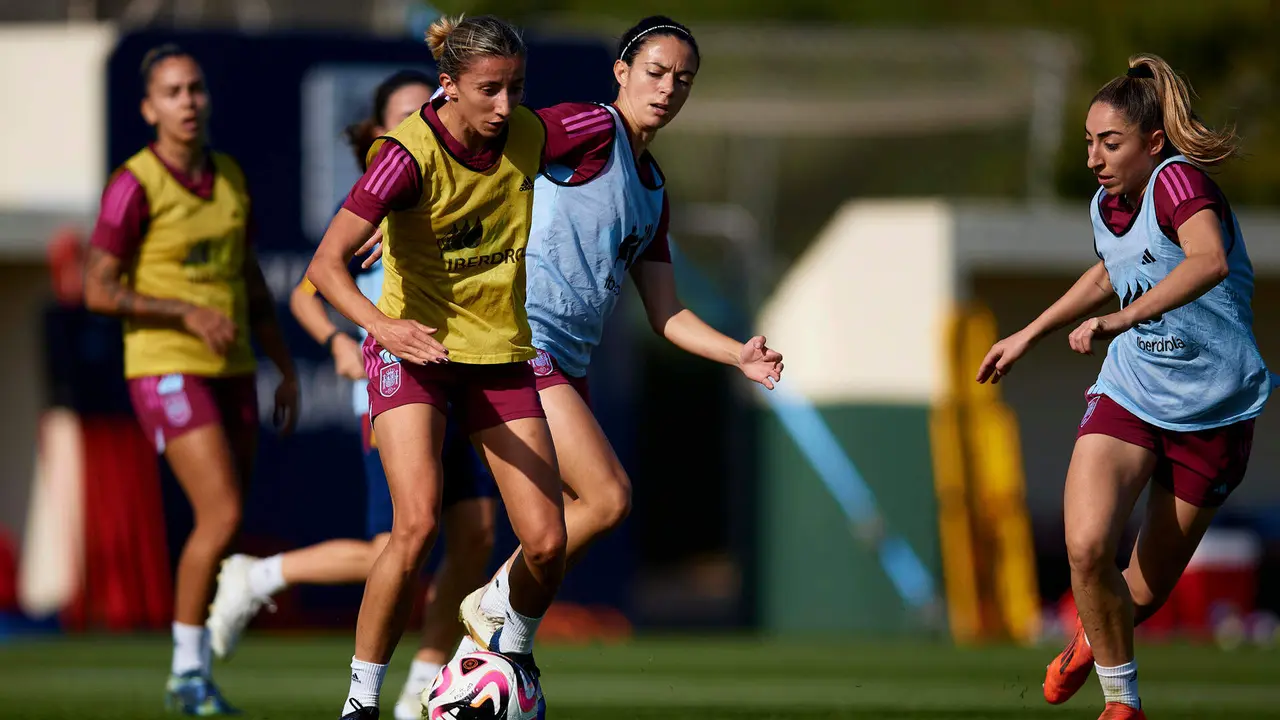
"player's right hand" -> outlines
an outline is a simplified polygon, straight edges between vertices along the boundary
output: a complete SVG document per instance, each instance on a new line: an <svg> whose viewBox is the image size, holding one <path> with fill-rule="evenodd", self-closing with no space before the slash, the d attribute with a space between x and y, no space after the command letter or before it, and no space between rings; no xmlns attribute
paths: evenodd
<svg viewBox="0 0 1280 720"><path fill-rule="evenodd" d="M977 383L985 383L989 378L992 384L996 384L1011 371L1012 367L1031 347L1034 341L1025 331L1021 331L998 342L989 350L981 364L976 379Z"/></svg>
<svg viewBox="0 0 1280 720"><path fill-rule="evenodd" d="M334 360L335 370L340 376L353 380L362 380L367 378L363 365L361 348L354 338L344 332L335 336L332 345L332 352Z"/></svg>
<svg viewBox="0 0 1280 720"><path fill-rule="evenodd" d="M448 350L431 336L438 330L412 320L388 318L372 328L371 333L376 341L386 350L400 359L418 364L443 363L448 362Z"/></svg>
<svg viewBox="0 0 1280 720"><path fill-rule="evenodd" d="M225 355L237 337L237 328L235 324L230 318L218 311L207 307L194 307L183 315L183 324L186 330L201 339L212 351L221 356Z"/></svg>

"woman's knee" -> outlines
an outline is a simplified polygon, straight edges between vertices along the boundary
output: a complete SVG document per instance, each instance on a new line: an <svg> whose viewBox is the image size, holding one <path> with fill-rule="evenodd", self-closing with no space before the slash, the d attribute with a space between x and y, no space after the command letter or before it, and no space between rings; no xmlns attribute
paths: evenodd
<svg viewBox="0 0 1280 720"><path fill-rule="evenodd" d="M596 511L600 526L602 531L610 531L618 527L628 517L631 510L632 496L631 485L628 477L624 471L618 469L614 473L609 482L603 485L598 492L591 505Z"/></svg>
<svg viewBox="0 0 1280 720"><path fill-rule="evenodd" d="M239 529L242 519L242 503L238 492L229 492L215 500L206 500L201 507L194 508L194 524L193 533L220 541L225 544L230 542Z"/></svg>
<svg viewBox="0 0 1280 720"><path fill-rule="evenodd" d="M1114 552L1105 536L1099 533L1087 531L1074 531L1067 529L1066 544L1069 563L1073 572L1088 577L1099 576L1115 564Z"/></svg>
<svg viewBox="0 0 1280 720"><path fill-rule="evenodd" d="M563 572L566 557L567 535L562 515L557 522L550 520L540 524L534 532L529 533L530 537L521 539L522 551L529 565L549 571Z"/></svg>
<svg viewBox="0 0 1280 720"><path fill-rule="evenodd" d="M436 538L439 525L437 513L434 509L428 507L411 509L407 506L403 511L397 507L394 517L392 529L389 535L389 542L409 548L413 553L424 557Z"/></svg>

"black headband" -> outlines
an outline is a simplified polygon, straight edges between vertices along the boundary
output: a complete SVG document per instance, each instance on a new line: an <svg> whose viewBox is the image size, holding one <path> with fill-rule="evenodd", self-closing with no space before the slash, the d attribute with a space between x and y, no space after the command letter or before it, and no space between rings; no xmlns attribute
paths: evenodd
<svg viewBox="0 0 1280 720"><path fill-rule="evenodd" d="M1126 71L1126 76L1130 78L1137 78L1154 79L1154 74L1149 65L1144 63L1137 66L1131 67Z"/></svg>

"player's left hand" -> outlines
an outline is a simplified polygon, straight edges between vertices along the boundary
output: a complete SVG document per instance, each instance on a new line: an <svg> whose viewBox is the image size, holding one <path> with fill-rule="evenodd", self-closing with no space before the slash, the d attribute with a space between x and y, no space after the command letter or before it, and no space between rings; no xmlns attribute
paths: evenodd
<svg viewBox="0 0 1280 720"><path fill-rule="evenodd" d="M1080 354L1093 355L1092 345L1094 341L1103 341L1111 339L1132 328L1132 323L1120 313L1113 313L1100 317L1092 318L1085 321L1074 331L1069 335L1069 343L1072 350Z"/></svg>
<svg viewBox="0 0 1280 720"><path fill-rule="evenodd" d="M744 343L739 355L739 368L746 377L772 390L775 384L780 381L783 368L782 355L777 351L767 347L765 336L757 336Z"/></svg>
<svg viewBox="0 0 1280 720"><path fill-rule="evenodd" d="M280 435L287 436L293 432L297 424L299 404L299 392L297 379L295 375L286 375L281 381L276 390L274 402L273 422Z"/></svg>

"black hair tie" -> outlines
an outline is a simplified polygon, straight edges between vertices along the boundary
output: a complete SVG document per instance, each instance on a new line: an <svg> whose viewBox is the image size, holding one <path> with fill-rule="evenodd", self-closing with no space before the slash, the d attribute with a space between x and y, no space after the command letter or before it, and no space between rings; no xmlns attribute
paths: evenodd
<svg viewBox="0 0 1280 720"><path fill-rule="evenodd" d="M1154 74L1149 65L1144 63L1137 66L1131 67L1126 71L1126 76L1130 78L1137 78L1154 79Z"/></svg>

